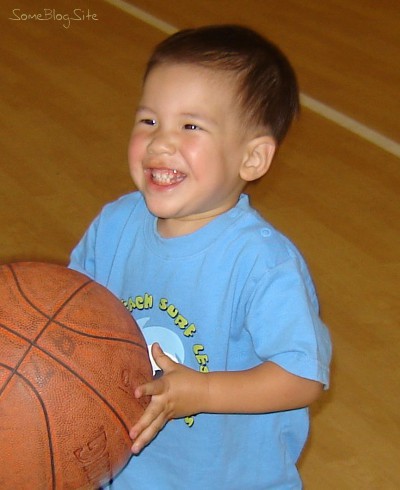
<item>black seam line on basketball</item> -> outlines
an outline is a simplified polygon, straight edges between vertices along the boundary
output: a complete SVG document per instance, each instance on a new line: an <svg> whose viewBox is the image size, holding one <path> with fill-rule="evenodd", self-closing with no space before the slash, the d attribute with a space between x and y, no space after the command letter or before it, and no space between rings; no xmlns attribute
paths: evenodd
<svg viewBox="0 0 400 490"><path fill-rule="evenodd" d="M129 435L129 430L125 423L118 413L106 399L82 378L80 377L78 373L69 366L43 347L37 344L32 345L31 341L27 338L20 334L15 332L6 326L0 323L0 327L1 327L18 337L26 341L30 345L29 352L33 346L38 350L44 354L48 356L61 365L68 371L73 375L77 377L82 382L103 401L120 421L126 430ZM14 375L15 374L19 374L17 370L26 356L23 356L23 358L15 369L12 369L8 378L0 389L0 397ZM133 345L137 347L142 347L141 345L131 341L129 341L129 345ZM119 339L110 339L105 336L104 340L121 340ZM68 328L58 322L57 322L61 327Z"/></svg>
<svg viewBox="0 0 400 490"><path fill-rule="evenodd" d="M37 346L37 342L38 340L47 328L54 320L56 317L74 296L76 295L89 284L94 281L90 279L79 286L60 306L52 316L50 316L41 311L37 306L33 304L25 294L20 284L17 276L11 264L7 264L7 266L11 272L14 278L15 283L23 299L34 309L47 319L47 321L45 325L38 334L33 341L29 340L29 346L24 353L24 354L14 368L14 373L16 373L20 366L31 350L33 346ZM3 385L3 390L8 384L13 376L12 372L9 377Z"/></svg>
<svg viewBox="0 0 400 490"><path fill-rule="evenodd" d="M109 337L91 334L85 333L68 326L59 321L53 321L52 323L57 325L65 329L75 333L82 336L99 340L112 341L119 342L130 345L135 346L145 351L147 350L147 347L137 342L127 339L116 337ZM38 344L32 344L32 341L27 337L16 331L4 324L0 323L0 330L2 328L12 334L16 337L25 341L32 346L33 345L39 348Z"/></svg>
<svg viewBox="0 0 400 490"><path fill-rule="evenodd" d="M50 322L54 321L57 316L69 302L72 298L78 294L79 292L90 284L94 282L92 279L89 279L72 292L70 296L66 299L54 313L53 315L49 315L44 312L33 303L26 295L23 290L16 274L12 265L14 264L7 264L7 266L10 270L14 278L18 290L25 301L35 310L48 320L45 326L37 336L35 340L39 338Z"/></svg>
<svg viewBox="0 0 400 490"><path fill-rule="evenodd" d="M32 345L37 345L34 344L44 331L48 327L50 322L54 323L64 328L68 329L81 335L99 339L108 339L104 336L97 336L93 334L89 334L78 331L72 328L65 325L61 322L55 319L62 310L67 303L79 292L90 284L95 282L91 279L89 279L73 292L70 297L66 300L52 316L47 315L46 313L39 309L36 305L32 303L29 299L24 293L19 283L18 279L12 266L12 264L7 264L7 267L10 269L15 281L17 287L21 295L25 300L30 305L45 318L48 320L45 326L33 341L22 336L20 337L25 339ZM111 339L122 342L131 343L145 350L147 349L142 345L133 341L130 341L126 339L116 338Z"/></svg>
<svg viewBox="0 0 400 490"><path fill-rule="evenodd" d="M62 323L57 320L53 320L52 324L53 323L65 329L75 333L82 336L92 338L98 340L106 340L119 342L135 346L140 348L143 350L147 351L147 347L137 342L131 340L118 337L110 337L98 335L82 332Z"/></svg>
<svg viewBox="0 0 400 490"><path fill-rule="evenodd" d="M27 338L20 334L14 331L5 325L4 324L0 324L0 328L2 328L15 336L27 342L27 344L31 345L31 341ZM14 371L12 371L7 379L0 388L0 397L8 384L12 378L14 374Z"/></svg>
<svg viewBox="0 0 400 490"><path fill-rule="evenodd" d="M53 445L50 428L50 423L47 410L42 398L34 385L24 376L21 373L17 372L15 374L23 380L31 389L36 396L40 404L45 418L47 435L48 437L50 457L51 466L52 484L51 489L55 490L56 487L55 482L55 475L54 454L54 450ZM0 362L0 366L13 371L12 367Z"/></svg>
<svg viewBox="0 0 400 490"><path fill-rule="evenodd" d="M6 330L15 336L27 342L30 346L29 351L32 347L36 347L40 351L45 354L51 357L59 362L58 358L52 355L45 349L41 346L37 344L32 345L30 339L26 337L21 334L14 331L5 325L0 323L0 329L2 328ZM8 384L11 380L16 371L12 371L8 378L0 389L0 397ZM124 342L124 339L116 339L105 337L100 337L89 335L85 335L88 337L93 337L97 339L104 340L108 340ZM143 348L143 346L135 342L126 340L125 343L136 347ZM60 326L76 333L81 333L64 325L59 322L54 322ZM71 372L75 374L74 370L70 369ZM19 363L19 367L21 363Z"/></svg>
<svg viewBox="0 0 400 490"><path fill-rule="evenodd" d="M25 341L29 344L31 345L32 343L32 341L27 337L18 332L17 332L10 327L7 326L7 325L0 323L0 329L3 329L12 334L16 337Z"/></svg>
<svg viewBox="0 0 400 490"><path fill-rule="evenodd" d="M29 346L15 367L13 372L17 372L20 366L29 353L33 346L37 346L37 342L49 325L53 322L56 317L74 296L76 295L89 284L94 281L90 279L88 280L75 290L73 292L60 306L52 316L50 316L41 311L37 306L33 304L30 300L25 294L18 280L18 278L11 264L7 265L11 272L14 278L17 287L23 299L45 318L48 319L46 323L34 340L29 340ZM12 378L13 374L11 373L7 381L5 382L4 387L5 388Z"/></svg>
<svg viewBox="0 0 400 490"><path fill-rule="evenodd" d="M118 419L121 423L125 429L129 436L129 429L122 418L116 410L110 403L107 399L103 397L103 395L94 388L82 377L71 367L69 366L63 361L53 354L42 347L36 345L35 347L54 361L65 368L68 372L77 378L93 393L106 405L107 405L110 410Z"/></svg>
<svg viewBox="0 0 400 490"><path fill-rule="evenodd" d="M89 384L73 369L44 348L36 344L34 345L30 345L29 352L33 346L35 348L55 361L65 368L70 373L77 378L107 406L114 415L120 422L126 431L129 437L129 429L125 422L113 406L96 390ZM10 368L11 370L10 374L8 378L3 385L0 390L0 397L15 374L16 375L22 375L17 371L26 356L25 354L22 359L15 368Z"/></svg>
<svg viewBox="0 0 400 490"><path fill-rule="evenodd" d="M36 343L43 333L51 323L56 321L55 318L75 295L94 281L90 279L85 282L70 295L52 316L47 315L43 312L27 298L20 285L16 274L11 264L7 264L8 268L10 269L15 281L17 287L21 295L33 308L49 320L36 337L33 342L29 341L30 345L14 369L14 373L18 372L18 369L32 348L34 346L62 365L79 379L103 401L120 421L129 436L129 430L122 418L103 396L95 390L82 378L73 370L64 363L42 348ZM10 381L12 379L13 373L11 373L9 378L3 386L2 391L3 391Z"/></svg>

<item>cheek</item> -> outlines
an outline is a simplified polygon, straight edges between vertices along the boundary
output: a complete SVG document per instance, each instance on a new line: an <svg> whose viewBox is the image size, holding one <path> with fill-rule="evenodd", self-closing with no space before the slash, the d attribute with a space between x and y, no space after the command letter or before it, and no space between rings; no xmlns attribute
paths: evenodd
<svg viewBox="0 0 400 490"><path fill-rule="evenodd" d="M212 163L218 160L218 154L213 146L203 142L200 140L193 141L182 142L180 146L180 152L184 159L190 164L191 168L194 173L202 173L212 168Z"/></svg>
<svg viewBox="0 0 400 490"><path fill-rule="evenodd" d="M140 188L141 184L141 180L143 172L142 167L142 163L146 150L146 146L143 138L138 135L132 135L129 142L128 149L128 160L130 173L133 180L136 186Z"/></svg>
<svg viewBox="0 0 400 490"><path fill-rule="evenodd" d="M139 165L145 153L146 146L144 140L144 138L139 135L132 135L129 142L128 149L128 154L129 164L131 169L136 166Z"/></svg>

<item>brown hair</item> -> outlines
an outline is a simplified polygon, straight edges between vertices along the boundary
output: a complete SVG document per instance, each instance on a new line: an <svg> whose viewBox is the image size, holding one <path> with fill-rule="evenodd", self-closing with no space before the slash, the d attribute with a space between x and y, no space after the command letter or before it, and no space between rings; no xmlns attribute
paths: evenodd
<svg viewBox="0 0 400 490"><path fill-rule="evenodd" d="M288 130L294 117L299 111L299 92L295 73L287 58L277 46L249 28L236 25L215 25L179 31L166 39L157 46L149 60L145 71L144 80L155 66L165 63L182 63L195 64L214 69L225 70L237 76L239 98L244 112L246 123L267 130L274 138L278 144L282 141Z"/></svg>

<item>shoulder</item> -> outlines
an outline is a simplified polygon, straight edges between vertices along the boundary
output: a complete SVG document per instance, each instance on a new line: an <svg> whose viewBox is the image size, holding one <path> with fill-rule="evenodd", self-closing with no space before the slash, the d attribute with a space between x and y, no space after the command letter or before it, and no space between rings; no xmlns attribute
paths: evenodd
<svg viewBox="0 0 400 490"><path fill-rule="evenodd" d="M296 245L287 237L278 230L255 210L249 203L247 196L243 196L237 208L238 219L235 224L231 239L236 241L239 247L243 248L247 257L253 257L264 262L266 268L273 268L289 260L298 260L302 263L304 260Z"/></svg>
<svg viewBox="0 0 400 490"><path fill-rule="evenodd" d="M241 270L241 274L249 278L253 288L261 287L261 283L267 285L278 280L282 282L303 284L307 290L313 302L317 306L318 302L314 285L308 266L302 254L294 243L265 219L249 204L247 199L239 205L238 217L229 235L224 237L226 244L230 242L232 253L241 259L235 262Z"/></svg>
<svg viewBox="0 0 400 490"><path fill-rule="evenodd" d="M144 217L148 211L144 200L142 196L139 192L134 192L120 197L118 199L105 205L104 206L89 227L89 232L96 235L98 240L105 240L107 243L113 237L117 237L129 228L136 227L138 224L143 222Z"/></svg>
<svg viewBox="0 0 400 490"><path fill-rule="evenodd" d="M127 194L120 197L116 200L107 204L103 207L101 211L100 216L104 218L119 216L129 216L133 212L143 212L146 208L144 200L140 192L133 192L128 194Z"/></svg>
<svg viewBox="0 0 400 490"><path fill-rule="evenodd" d="M144 200L140 192L133 192L120 197L116 200L106 204L101 210L94 221L93 225L99 230L106 230L111 227L114 234L119 228L124 228L128 222L137 222L141 221L148 211Z"/></svg>
<svg viewBox="0 0 400 490"><path fill-rule="evenodd" d="M117 250L129 250L134 235L138 233L143 222L143 216L147 209L143 199L139 193L135 192L123 196L115 201L105 205L97 216L92 222L71 255L70 267L85 273L103 284L107 284L109 275Z"/></svg>

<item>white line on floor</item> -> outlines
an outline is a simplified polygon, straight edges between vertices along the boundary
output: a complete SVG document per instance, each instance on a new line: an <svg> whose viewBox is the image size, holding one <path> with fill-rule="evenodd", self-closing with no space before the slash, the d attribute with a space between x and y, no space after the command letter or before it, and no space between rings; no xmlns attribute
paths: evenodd
<svg viewBox="0 0 400 490"><path fill-rule="evenodd" d="M376 131L371 129L355 120L307 95L302 93L300 97L301 104L312 111L328 120L353 133L393 155L400 158L400 144ZM129 14L155 28L169 35L177 31L177 28L170 24L163 21L143 10L123 0L103 0L106 2Z"/></svg>

